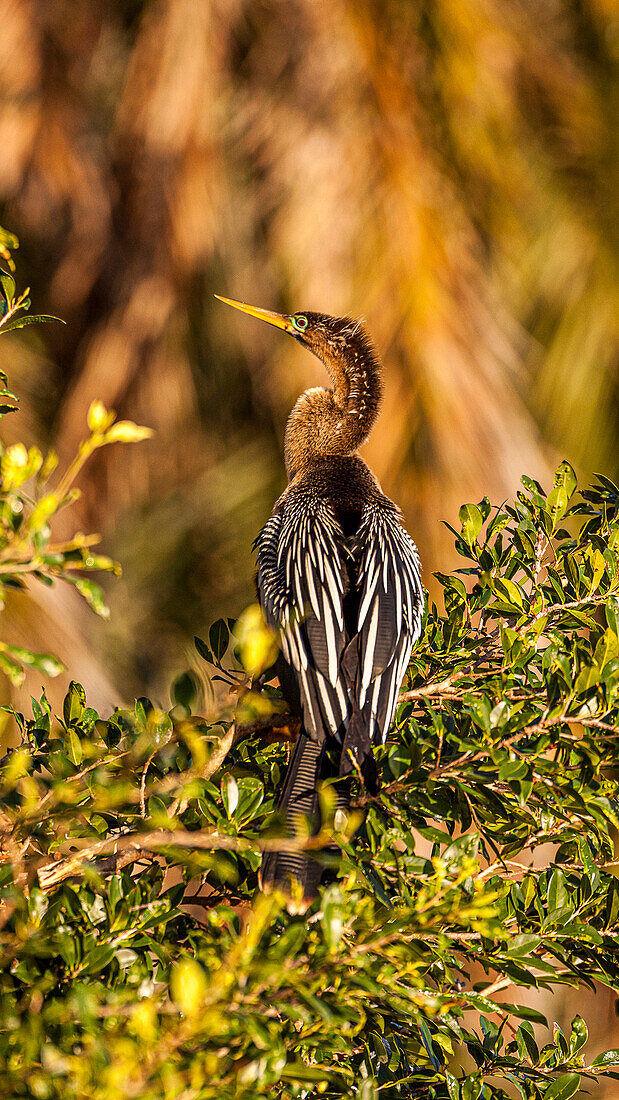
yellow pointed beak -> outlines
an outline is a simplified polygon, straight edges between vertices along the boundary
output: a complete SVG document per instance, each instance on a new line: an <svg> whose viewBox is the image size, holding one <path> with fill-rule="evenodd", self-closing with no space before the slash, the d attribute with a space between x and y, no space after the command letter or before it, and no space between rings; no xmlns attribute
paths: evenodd
<svg viewBox="0 0 619 1100"><path fill-rule="evenodd" d="M294 332L291 319L289 316L251 306L244 303L215 294L214 296L222 302L251 316L264 321L287 332Z"/></svg>

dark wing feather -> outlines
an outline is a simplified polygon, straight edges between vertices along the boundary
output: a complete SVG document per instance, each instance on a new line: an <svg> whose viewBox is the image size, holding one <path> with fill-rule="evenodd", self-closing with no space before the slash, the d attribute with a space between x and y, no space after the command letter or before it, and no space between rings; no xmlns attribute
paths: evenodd
<svg viewBox="0 0 619 1100"><path fill-rule="evenodd" d="M359 562L360 594L357 649L358 665L355 696L359 707L367 720L370 739L375 742L384 740L393 719L400 685L405 674L413 644L420 637L423 602L419 557L416 546L400 522L398 510L388 498L382 497L365 507L358 531L354 538L354 552Z"/></svg>
<svg viewBox="0 0 619 1100"><path fill-rule="evenodd" d="M305 728L312 739L322 742L327 734L342 739L350 709L348 694L341 672L341 658L346 643L343 604L347 580L342 558L343 536L333 510L325 500L307 490L288 493L256 540L258 555L257 590L268 622L280 631L282 654L298 675Z"/></svg>

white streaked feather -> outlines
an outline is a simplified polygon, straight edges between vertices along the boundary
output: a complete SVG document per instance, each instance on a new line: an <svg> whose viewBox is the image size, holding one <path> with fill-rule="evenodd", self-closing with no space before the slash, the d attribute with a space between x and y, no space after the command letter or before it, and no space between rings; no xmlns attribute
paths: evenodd
<svg viewBox="0 0 619 1100"><path fill-rule="evenodd" d="M339 555L336 550L335 554L332 553L329 558L325 559L325 578L332 595L334 602L338 602L343 592L343 586L341 568L341 563L339 559ZM337 561L339 567L337 571L334 570L334 561Z"/></svg>
<svg viewBox="0 0 619 1100"><path fill-rule="evenodd" d="M378 629L380 602L378 596L374 603L370 620L363 663L362 676L362 692L366 693L371 681L374 661L374 655Z"/></svg>
<svg viewBox="0 0 619 1100"><path fill-rule="evenodd" d="M395 568L394 573L395 601L396 623L396 636L399 637L402 629L402 592L399 571Z"/></svg>
<svg viewBox="0 0 619 1100"><path fill-rule="evenodd" d="M314 581L314 575L310 558L307 551L305 556L306 574L306 578L310 599L311 606L315 616L319 621L321 618L321 609Z"/></svg>
<svg viewBox="0 0 619 1100"><path fill-rule="evenodd" d="M314 567L317 568L317 556L316 556L314 544L311 538L308 542L308 547L307 547L311 561Z"/></svg>
<svg viewBox="0 0 619 1100"><path fill-rule="evenodd" d="M324 622L325 636L327 645L328 663L328 677L331 684L335 686L338 676L338 656L334 622L330 612L330 608L326 594L323 590Z"/></svg>
<svg viewBox="0 0 619 1100"><path fill-rule="evenodd" d="M300 632L298 622L295 618L292 623L292 628L299 656L299 664L305 671L308 667L308 663L307 656Z"/></svg>
<svg viewBox="0 0 619 1100"><path fill-rule="evenodd" d="M290 589L292 581L292 575L293 561L292 548L290 545L287 550L285 566L286 574L286 584L288 589Z"/></svg>
<svg viewBox="0 0 619 1100"><path fill-rule="evenodd" d="M296 606L299 613L303 614L305 609L303 604L305 603L301 583L301 578L297 570L295 568L294 575L294 586L296 601Z"/></svg>
<svg viewBox="0 0 619 1100"><path fill-rule="evenodd" d="M320 576L321 582L324 583L324 551L325 547L321 539L321 545L317 549L317 559L318 569Z"/></svg>
<svg viewBox="0 0 619 1100"><path fill-rule="evenodd" d="M372 736L374 732L373 728L377 720L378 714L378 705L381 688L381 677L377 677L374 683L372 693L370 707L370 720Z"/></svg>
<svg viewBox="0 0 619 1100"><path fill-rule="evenodd" d="M393 720L397 703L397 699L399 684L399 679L394 669L391 674L391 681L386 711L384 727L382 731L382 739L384 743Z"/></svg>
<svg viewBox="0 0 619 1100"><path fill-rule="evenodd" d="M375 591L378 578L378 573L376 572L372 578L370 583L367 586L359 611L357 628L359 632L361 631Z"/></svg>
<svg viewBox="0 0 619 1100"><path fill-rule="evenodd" d="M331 731L334 736L341 721L337 719L332 706L331 697L327 681L323 675L317 670L315 670L316 684L320 698L320 701L326 716L331 725Z"/></svg>
<svg viewBox="0 0 619 1100"><path fill-rule="evenodd" d="M332 609L336 616L340 630L343 631L344 625L342 602L342 597L335 578L329 564L325 562L325 572L327 583L331 597Z"/></svg>
<svg viewBox="0 0 619 1100"><path fill-rule="evenodd" d="M342 718L342 720L345 720L347 716L349 707L349 700L345 692L340 678L338 678L334 686L336 694L340 707Z"/></svg>
<svg viewBox="0 0 619 1100"><path fill-rule="evenodd" d="M302 696L304 704L309 714L310 720L315 732L318 732L319 726L315 712L306 672L302 667L299 670L302 688Z"/></svg>

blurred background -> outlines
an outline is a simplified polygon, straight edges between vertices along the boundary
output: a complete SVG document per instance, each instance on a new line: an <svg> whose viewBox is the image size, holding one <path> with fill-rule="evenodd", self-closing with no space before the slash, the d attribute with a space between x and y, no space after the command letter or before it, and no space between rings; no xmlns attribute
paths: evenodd
<svg viewBox="0 0 619 1100"><path fill-rule="evenodd" d="M322 367L290 339L215 302L214 291L284 312L304 308L364 316L385 363L385 409L365 453L387 492L399 502L421 551L426 581L456 564L442 519L454 521L462 501L512 496L524 471L545 481L559 459L567 456L584 478L596 468L614 478L619 470L619 388L616 363L617 255L614 65L619 38L615 0L88 0L0 0L0 223L19 235L18 286L30 285L36 310L59 314L68 324L2 338L0 362L22 399L23 413L4 421L4 438L56 445L66 462L85 433L85 414L93 397L157 432L150 443L104 450L82 476L83 499L57 525L101 532L103 549L123 562L124 578L105 582L113 615L103 624L67 588L33 589L36 605L18 596L8 609L7 640L57 652L103 708L142 693L167 704L170 678L193 661L193 640L218 615L236 615L253 597L251 542L284 485L282 438L286 417L300 389L323 382Z"/></svg>
<svg viewBox="0 0 619 1100"><path fill-rule="evenodd" d="M56 652L86 686L92 705L105 709L142 693L167 706L171 677L194 663L193 640L219 615L234 616L253 598L252 541L284 486L282 439L287 414L301 388L324 381L319 364L292 341L214 301L214 291L280 311L311 309L364 316L386 366L385 409L365 453L387 492L399 502L421 551L426 581L456 564L442 519L454 522L461 502L514 495L523 471L546 482L559 459L567 456L583 478L598 469L614 479L619 472L619 385L617 368L616 69L619 27L613 0L91 0L0 0L0 223L19 235L18 286L31 285L35 310L60 314L68 323L1 339L0 363L22 399L23 412L3 422L4 439L56 445L66 463L85 433L85 415L93 397L157 433L147 445L103 450L81 478L83 498L56 528L58 536L79 529L101 531L103 549L123 561L123 579L105 581L112 619L102 624L66 586L15 597L4 614L7 641ZM614 998L600 995L586 1007L596 1048L613 1041ZM54 701L65 691L66 677L47 685ZM39 679L28 676L26 691L41 689Z"/></svg>

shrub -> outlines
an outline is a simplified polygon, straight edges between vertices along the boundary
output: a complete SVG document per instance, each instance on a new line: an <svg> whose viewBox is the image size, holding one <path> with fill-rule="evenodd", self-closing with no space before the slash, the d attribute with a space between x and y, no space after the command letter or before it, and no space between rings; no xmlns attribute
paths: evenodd
<svg viewBox="0 0 619 1100"><path fill-rule="evenodd" d="M454 539L467 567L443 577L445 613L431 607L401 695L394 731L377 754L382 785L376 798L357 787L349 820L339 832L332 821L314 841L301 834L293 843L313 846L330 867L331 881L306 917L288 914L284 897L257 892L261 851L280 842L274 796L285 761L285 745L265 733L278 692L268 686L251 703L260 719L244 726L224 712L216 724L193 714L193 682L188 674L175 683L171 711L160 711L145 699L102 719L89 705L80 686L72 682L61 716L52 716L44 692L27 717L12 710L22 739L0 767L0 1087L8 1097L334 1097L425 1097L440 1100L498 1100L510 1096L565 1100L603 1076L619 1078L619 1051L588 1055L586 1022L578 1015L566 1033L519 1000L518 990L604 985L616 990L619 898L611 830L618 826L616 751L619 674L619 490L603 476L578 494L572 468L563 462L548 495L526 476L515 503L493 509L487 499L462 507ZM31 562L33 576L71 578L71 570L91 568L85 546L50 547L49 525L31 521L48 489L32 504L2 461L6 544L4 583L22 579L17 564ZM198 650L233 682L245 682L230 624L220 620ZM99 405L92 407L89 438L106 442L115 428ZM66 474L48 516L65 501ZM22 500L15 521L7 520L13 498Z"/></svg>

